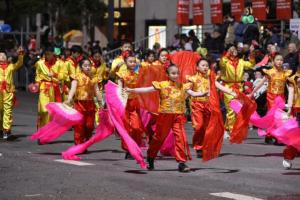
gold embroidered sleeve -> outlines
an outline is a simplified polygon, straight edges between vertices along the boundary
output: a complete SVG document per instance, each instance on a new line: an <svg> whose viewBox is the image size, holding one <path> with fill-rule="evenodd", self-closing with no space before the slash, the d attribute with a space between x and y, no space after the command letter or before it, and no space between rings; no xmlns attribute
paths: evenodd
<svg viewBox="0 0 300 200"><path fill-rule="evenodd" d="M152 82L153 87L157 90L161 90L162 89L161 84L161 82L155 81Z"/></svg>

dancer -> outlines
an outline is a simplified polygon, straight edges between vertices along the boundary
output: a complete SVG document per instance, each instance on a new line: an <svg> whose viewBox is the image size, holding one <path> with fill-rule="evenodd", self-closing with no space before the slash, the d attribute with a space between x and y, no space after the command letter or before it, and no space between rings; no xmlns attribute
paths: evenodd
<svg viewBox="0 0 300 200"><path fill-rule="evenodd" d="M175 159L179 164L177 169L181 172L189 172L190 169L185 163L192 158L191 157L184 128L184 125L186 120L184 115L185 109L185 96L190 84L182 84L177 82L179 74L179 69L174 65L172 65L167 68L167 74L170 80L158 82L156 81L153 82L153 86L149 87L139 88L127 88L126 91L133 93L146 93L150 92L159 91L160 104L159 107L159 114L156 121L156 128L154 136L150 142L149 147L147 153L148 169L153 171L154 167L154 160L164 141L169 133L170 129L172 129L175 136Z"/></svg>
<svg viewBox="0 0 300 200"><path fill-rule="evenodd" d="M288 80L288 78L292 73L292 71L290 70L283 69L283 56L280 54L276 54L274 57L273 66L271 69L267 70L268 69L263 69L264 74L265 72L265 76L263 79L258 85L252 92L250 95L251 96L262 87L265 82L268 81L267 98L267 105L269 111L273 106L274 102L277 97L281 97L284 101L285 99L284 93L286 84ZM275 139L269 135L268 134L265 138L265 143L269 144L272 143L276 143ZM291 101L291 94L293 94L294 93L290 91L291 89L290 85L289 88L289 98L288 102Z"/></svg>
<svg viewBox="0 0 300 200"><path fill-rule="evenodd" d="M12 113L14 101L15 89L13 78L13 72L14 72L20 68L23 64L23 49L21 46L17 51L18 55L18 59L16 63L9 63L8 61L6 52L2 51L0 51L0 78L1 76L0 83L0 121L1 136L4 140L8 140L12 137L11 131L12 121Z"/></svg>
<svg viewBox="0 0 300 200"><path fill-rule="evenodd" d="M193 147L196 152L197 158L202 158L202 154L204 150L203 160L208 160L218 156L220 152L223 140L224 128L223 123L222 114L220 109L219 98L217 94L216 88L235 97L236 95L232 90L223 86L216 81L216 77L214 72L209 68L209 64L208 60L204 59L200 59L197 64L197 73L192 76L188 76L187 79L192 85L191 89L187 91L191 96L192 124L194 129L193 142Z"/></svg>
<svg viewBox="0 0 300 200"><path fill-rule="evenodd" d="M89 59L91 63L91 72L93 76L93 77L97 77L98 81L98 86L101 94L103 97L103 89L104 83L108 78L109 74L109 70L107 67L102 55L101 49L97 48L93 48L95 49L92 49L92 54L89 58ZM102 108L103 102L101 101L100 103L96 103L96 112L95 117L96 125L98 125L100 120L99 117L100 112Z"/></svg>
<svg viewBox="0 0 300 200"><path fill-rule="evenodd" d="M44 57L39 60L35 65L36 69L36 75L35 79L36 83L39 87L38 115L37 128L40 128L45 125L49 122L49 116L47 111L46 106L49 102L62 102L61 90L60 85L60 81L66 80L66 75L64 69L64 63L60 60L55 57L54 52L54 47L50 46L45 49Z"/></svg>
<svg viewBox="0 0 300 200"><path fill-rule="evenodd" d="M70 50L71 51L71 55L65 59L65 66L63 70L66 71L63 73L66 73L65 78L64 82L63 80L63 86L62 88L63 92L63 99L66 100L71 86L71 80L76 76L76 72L78 69L78 63L81 57L82 53L82 49L81 47L77 45L73 45Z"/></svg>
<svg viewBox="0 0 300 200"><path fill-rule="evenodd" d="M241 91L242 93L243 87L243 79L245 71L246 70L255 68L254 67L255 61L254 54L253 56L254 48L251 44L250 49L249 61L247 61L243 59L239 59L238 56L237 50L235 46L231 46L228 50L225 56L222 57L220 61L221 75L221 79L225 86L226 87L233 89L237 89ZM234 97L232 95L228 94L224 94L224 101L227 112L226 117L225 130L226 128L225 138L229 138L229 134L232 130L235 120L236 117L234 111L230 108L229 103Z"/></svg>
<svg viewBox="0 0 300 200"><path fill-rule="evenodd" d="M300 67L298 67L297 70L296 74L294 75L290 78L288 79L291 81L293 88L292 90L293 94L293 99L289 100L294 103L293 104L290 108L288 112L289 113L291 113L298 121L300 127ZM292 161L296 156L300 154L300 153L295 147L291 146L288 146L284 149L283 154L284 158L283 163L284 168L289 169L292 167Z"/></svg>
<svg viewBox="0 0 300 200"><path fill-rule="evenodd" d="M114 59L111 66L110 75L109 75L112 80L115 80L116 76L116 72L121 71L121 72L126 70L126 66L124 58L124 53L130 51L132 51L132 45L129 41L125 40L124 42L123 40L121 47L120 46L121 51L121 55Z"/></svg>
<svg viewBox="0 0 300 200"><path fill-rule="evenodd" d="M138 99L136 94L129 94L125 110L125 123L124 123L127 130L132 139L140 146L142 146L144 129L141 121L140 112L140 107ZM118 84L122 87L135 88L137 83L138 76L138 74L139 76L137 68L136 70L137 62L135 55L130 51L125 52L123 54L125 61L126 66L126 70L123 70L115 73L118 78ZM127 149L128 149L124 142L122 140L122 147L126 152L125 159L129 158L130 156Z"/></svg>
<svg viewBox="0 0 300 200"><path fill-rule="evenodd" d="M74 96L75 96L74 101L74 108L83 115L83 122L79 125L74 126L74 143L79 144L83 143L89 139L92 135L92 131L94 130L95 114L96 110L94 100L94 96L96 96L98 101L102 101L102 97L99 90L98 84L98 79L93 77L91 70L91 61L87 58L83 58L79 63L80 71L77 72L75 78L72 80L71 87L67 100L63 102L70 106Z"/></svg>

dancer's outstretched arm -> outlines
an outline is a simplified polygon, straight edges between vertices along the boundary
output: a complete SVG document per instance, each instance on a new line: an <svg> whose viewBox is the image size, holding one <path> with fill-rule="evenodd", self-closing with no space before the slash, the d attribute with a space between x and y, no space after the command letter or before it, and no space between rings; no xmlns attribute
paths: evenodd
<svg viewBox="0 0 300 200"><path fill-rule="evenodd" d="M216 88L217 88L223 92L233 96L235 97L238 95L231 89L226 87L219 83L220 82L215 81Z"/></svg>
<svg viewBox="0 0 300 200"><path fill-rule="evenodd" d="M151 87L147 87L135 88L125 88L126 93L127 92L136 93L147 93L156 91L154 87L152 85Z"/></svg>
<svg viewBox="0 0 300 200"><path fill-rule="evenodd" d="M77 88L77 84L78 84L77 80L73 80L71 83L71 88L69 93L68 96L67 100L63 103L65 103L69 105L70 105L73 98L75 94Z"/></svg>

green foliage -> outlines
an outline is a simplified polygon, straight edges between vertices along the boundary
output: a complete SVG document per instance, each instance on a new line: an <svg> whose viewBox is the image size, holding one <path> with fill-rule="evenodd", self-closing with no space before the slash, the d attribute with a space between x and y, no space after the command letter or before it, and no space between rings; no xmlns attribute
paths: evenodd
<svg viewBox="0 0 300 200"><path fill-rule="evenodd" d="M56 21L56 24L59 32L62 33L71 29L80 29L83 22L87 23L87 18L89 17L91 21L89 22L93 26L101 23L104 19L104 14L106 10L106 5L102 1L96 0L37 0L12 0L4 3L0 1L1 7L0 12L5 13L9 11L9 15L3 16L0 15L6 21L7 21L15 26L19 26L21 21L26 17L24 16L30 16L33 20L37 13L47 14L52 17L52 21ZM58 17L56 18L54 13L58 13ZM81 20L84 17L85 20ZM84 12L86 15L84 16Z"/></svg>

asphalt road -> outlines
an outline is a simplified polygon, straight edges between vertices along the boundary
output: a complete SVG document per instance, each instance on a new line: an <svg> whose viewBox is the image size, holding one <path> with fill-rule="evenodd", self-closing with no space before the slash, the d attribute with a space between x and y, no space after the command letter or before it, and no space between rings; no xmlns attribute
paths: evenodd
<svg viewBox="0 0 300 200"><path fill-rule="evenodd" d="M195 157L195 153L192 150L193 160L187 164L192 168L193 172L184 174L177 171L177 164L172 157L160 157L155 163L156 170L152 171L143 170L132 160L124 160L124 153L120 147L120 140L113 136L102 142L91 147L88 154L81 155L82 161L78 164L86 164L82 166L69 163L62 163L60 153L73 144L73 133L69 132L51 144L39 145L35 142L29 141L27 137L35 131L37 102L37 96L23 92L18 92L19 106L15 108L13 132L17 139L10 142L0 141L0 200L33 199L73 199L106 199L172 199L176 200L186 199L190 200L219 199L238 199L243 200L268 199L272 200L283 199L300 199L300 158L294 159L292 170L285 170L282 166L282 154L283 146L264 145L263 138L259 138L253 130L243 145L229 145L228 140L224 142L221 157L205 163ZM188 138L191 143L192 129L188 123L186 127Z"/></svg>

